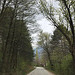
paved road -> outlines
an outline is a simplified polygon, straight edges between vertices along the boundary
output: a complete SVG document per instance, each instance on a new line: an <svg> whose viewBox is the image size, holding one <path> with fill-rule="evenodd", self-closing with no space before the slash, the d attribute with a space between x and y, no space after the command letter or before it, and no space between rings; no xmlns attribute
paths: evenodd
<svg viewBox="0 0 75 75"><path fill-rule="evenodd" d="M26 75L55 75L51 73L46 70L42 67L36 67L36 69L35 69L31 72L28 74Z"/></svg>

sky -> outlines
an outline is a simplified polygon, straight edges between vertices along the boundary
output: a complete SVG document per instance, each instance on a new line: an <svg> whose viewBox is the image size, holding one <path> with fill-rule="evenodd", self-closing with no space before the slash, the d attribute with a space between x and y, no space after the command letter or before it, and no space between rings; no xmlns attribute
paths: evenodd
<svg viewBox="0 0 75 75"><path fill-rule="evenodd" d="M38 20L37 21L38 25L39 23L39 28L44 32L50 33L50 35L53 35L53 32L55 28L56 27L52 26L51 22L50 22L44 17L40 17L43 15L39 15L37 16L41 18ZM33 48L37 48L38 35L40 33L34 33L36 34L32 34L32 38L33 40L32 44Z"/></svg>
<svg viewBox="0 0 75 75"><path fill-rule="evenodd" d="M39 28L42 30L44 31L42 32L47 32L51 34L52 36L53 34L53 32L55 28L56 27L52 26L51 22L46 19L42 14L40 14L36 16L37 22L40 26ZM33 48L36 48L37 46L38 37L38 33L36 33L32 35L33 40L34 39L32 44ZM59 8L58 4L59 3L54 1L56 0L51 0L53 2L53 6L56 8ZM49 2L50 0L46 0Z"/></svg>
<svg viewBox="0 0 75 75"><path fill-rule="evenodd" d="M39 23L39 27L42 31L43 29L43 32L47 32L51 34L52 36L53 34L53 30L54 32L55 27L51 25L51 24L46 18L42 18L39 20L37 20L38 25ZM32 44L33 48L36 48L37 47L38 35L40 33L36 33L32 35L33 39L33 43Z"/></svg>
<svg viewBox="0 0 75 75"><path fill-rule="evenodd" d="M40 26L40 28L44 31L42 32L47 32L51 34L53 34L54 29L54 25L53 27L50 22L45 18L41 18L43 19L37 21L37 22Z"/></svg>

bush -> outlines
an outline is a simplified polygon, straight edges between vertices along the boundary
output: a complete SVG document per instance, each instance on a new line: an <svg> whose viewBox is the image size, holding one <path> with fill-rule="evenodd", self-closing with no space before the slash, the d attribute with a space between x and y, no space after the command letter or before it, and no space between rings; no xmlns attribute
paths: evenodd
<svg viewBox="0 0 75 75"><path fill-rule="evenodd" d="M69 53L66 57L65 55L61 61L61 63L56 62L54 65L55 72L59 74L60 75L75 75L73 70L73 66L72 57Z"/></svg>
<svg viewBox="0 0 75 75"><path fill-rule="evenodd" d="M73 69L73 65L72 56L70 54L68 55L63 58L61 66L62 68L63 75L75 75Z"/></svg>

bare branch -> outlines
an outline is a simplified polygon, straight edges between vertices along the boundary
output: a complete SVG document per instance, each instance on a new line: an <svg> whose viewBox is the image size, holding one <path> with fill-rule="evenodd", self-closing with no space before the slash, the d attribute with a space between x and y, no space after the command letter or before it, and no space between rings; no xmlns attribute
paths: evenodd
<svg viewBox="0 0 75 75"><path fill-rule="evenodd" d="M66 1L67 0L63 0L63 2L65 6L66 7L69 14L69 21L72 34L73 38L73 42L75 38L73 37L75 37L74 32L74 27L71 15L70 9L67 4Z"/></svg>

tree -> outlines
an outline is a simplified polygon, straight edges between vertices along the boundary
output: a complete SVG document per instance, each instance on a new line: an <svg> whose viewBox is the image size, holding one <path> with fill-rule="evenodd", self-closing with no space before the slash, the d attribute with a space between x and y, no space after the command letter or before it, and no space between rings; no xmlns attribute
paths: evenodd
<svg viewBox="0 0 75 75"><path fill-rule="evenodd" d="M51 52L52 52L50 48L50 42L51 38L50 40L50 34L46 33L40 32L38 43L39 46L43 48L43 49L46 53L50 64L51 65L51 69L53 69L53 65L51 59Z"/></svg>
<svg viewBox="0 0 75 75"><path fill-rule="evenodd" d="M36 55L35 59L37 67L39 64L39 59L38 50L36 48Z"/></svg>
<svg viewBox="0 0 75 75"><path fill-rule="evenodd" d="M68 51L69 47L69 45L67 41L60 31L56 28L53 33L52 37L50 38L52 38L50 44L51 42L51 50L53 51L52 54L52 59L54 66L54 70L60 73L61 75L62 73L62 68L63 70L62 65L63 61L62 63L63 58L67 56L68 55L70 55L70 52ZM66 60L65 59L65 61L66 61ZM64 67L65 67L65 66L64 65Z"/></svg>
<svg viewBox="0 0 75 75"><path fill-rule="evenodd" d="M24 62L29 62L33 60L33 52L31 44L31 40L29 32L27 25L28 24L30 20L30 15L31 17L33 13L31 12L30 12L30 8L29 7L33 5L33 2L25 0L26 1L14 0L16 1L12 0L1 0L1 6L3 2L3 9L1 9L0 16L1 16L0 19L1 24L0 22L1 34L0 33L1 38L1 42L2 40L1 45L2 49L0 51L1 55L2 53L1 59L1 63L0 61L1 65L0 64L1 71L1 75L4 73L10 75L8 74L13 74L15 71L16 73L16 71L18 67L17 64L18 66L18 60L20 56L21 58L19 59L23 58ZM8 1L11 4L7 6ZM25 4L22 2L26 2ZM29 11L30 13L27 13ZM23 7L20 7L21 6ZM26 7L28 8L25 8ZM27 60L24 60L25 59Z"/></svg>
<svg viewBox="0 0 75 75"><path fill-rule="evenodd" d="M62 51L65 56L69 51L68 52L69 46L68 41L66 39L58 29L56 28L54 31L54 35L53 33L51 43L51 47L53 50L57 47L60 47L60 51Z"/></svg>
<svg viewBox="0 0 75 75"><path fill-rule="evenodd" d="M74 16L75 8L74 7L75 5L73 0L68 0L70 1L66 0L57 0L60 4L60 5L59 9L55 10L55 8L54 10L52 5L49 6L49 5L46 1L40 0L41 6L41 10L48 20L52 22L52 23L63 35L63 37L64 35L67 40L69 44L69 50L72 56L73 60L74 70L75 68L75 21L74 23L75 19L74 20L75 17ZM56 18L56 15L58 15L59 19ZM55 11L59 11L59 13L57 12ZM62 27L59 26L63 25L62 26ZM65 31L64 29L65 27ZM68 33L69 32L71 33Z"/></svg>

